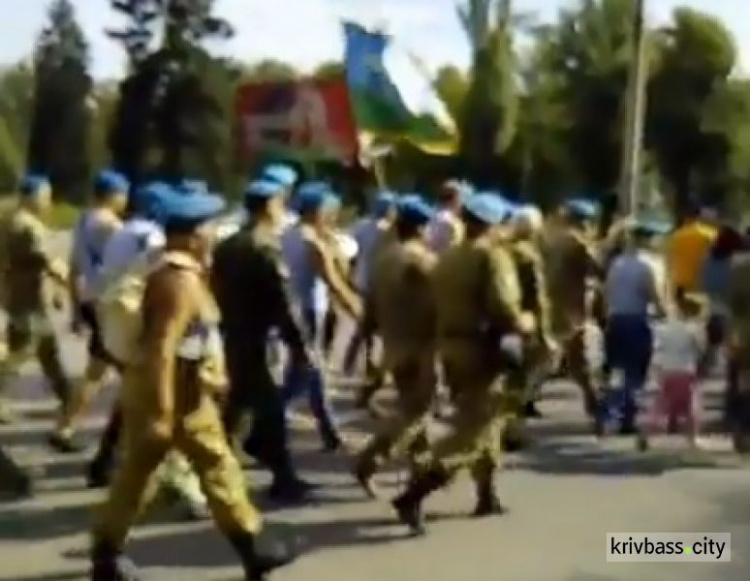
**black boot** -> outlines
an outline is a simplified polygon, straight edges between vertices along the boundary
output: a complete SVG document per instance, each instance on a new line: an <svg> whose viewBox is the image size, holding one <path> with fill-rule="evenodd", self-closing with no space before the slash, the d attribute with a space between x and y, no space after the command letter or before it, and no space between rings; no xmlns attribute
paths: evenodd
<svg viewBox="0 0 750 581"><path fill-rule="evenodd" d="M135 564L118 550L106 543L97 543L94 547L91 554L92 566L90 579L93 581L141 581L142 578L139 573Z"/></svg>
<svg viewBox="0 0 750 581"><path fill-rule="evenodd" d="M277 543L261 549L258 537L250 533L243 532L230 535L227 538L240 558L245 572L245 580L250 581L264 581L269 573L292 562L295 558L291 551L282 543Z"/></svg>
<svg viewBox="0 0 750 581"><path fill-rule="evenodd" d="M109 485L111 473L109 466L102 462L95 460L90 463L87 469L87 485L89 489L98 489L107 488Z"/></svg>
<svg viewBox="0 0 750 581"><path fill-rule="evenodd" d="M477 487L477 503L472 514L475 517L480 518L490 516L497 516L507 513L506 507L500 502L494 489L494 484L491 482Z"/></svg>
<svg viewBox="0 0 750 581"><path fill-rule="evenodd" d="M443 487L448 483L450 478L447 472L440 468L433 468L426 472L413 478L404 492L393 500L392 504L397 512L400 521L408 526L413 535L425 535L425 530L422 516L421 505L424 499L432 493Z"/></svg>

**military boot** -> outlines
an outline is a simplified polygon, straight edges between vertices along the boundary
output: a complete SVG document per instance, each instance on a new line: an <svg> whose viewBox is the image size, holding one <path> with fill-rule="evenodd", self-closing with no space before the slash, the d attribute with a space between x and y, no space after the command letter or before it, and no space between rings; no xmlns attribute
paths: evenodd
<svg viewBox="0 0 750 581"><path fill-rule="evenodd" d="M92 566L90 579L93 581L141 581L141 577L135 564L120 551L108 543L98 542L94 547L91 554Z"/></svg>
<svg viewBox="0 0 750 581"><path fill-rule="evenodd" d="M260 548L259 537L248 532L233 533L227 536L230 543L241 560L245 574L246 581L265 581L269 573L294 561L295 557L286 545L279 543Z"/></svg>
<svg viewBox="0 0 750 581"><path fill-rule="evenodd" d="M423 501L431 494L447 485L451 477L446 471L438 467L433 467L428 471L413 478L404 492L393 500L392 505L396 511L401 522L407 525L413 535L423 535L426 531L424 525L421 507Z"/></svg>

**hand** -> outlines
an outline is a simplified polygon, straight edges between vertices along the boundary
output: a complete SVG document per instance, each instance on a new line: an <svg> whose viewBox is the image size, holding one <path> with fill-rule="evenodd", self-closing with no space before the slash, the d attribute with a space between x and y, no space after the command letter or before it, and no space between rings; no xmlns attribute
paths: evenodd
<svg viewBox="0 0 750 581"><path fill-rule="evenodd" d="M148 437L150 441L163 444L168 443L172 440L174 429L174 423L171 417L161 417L154 420L149 424L147 429L148 433Z"/></svg>
<svg viewBox="0 0 750 581"><path fill-rule="evenodd" d="M520 315L518 322L518 328L519 332L525 335L529 335L533 333L536 329L536 322L534 317L531 313L525 312Z"/></svg>

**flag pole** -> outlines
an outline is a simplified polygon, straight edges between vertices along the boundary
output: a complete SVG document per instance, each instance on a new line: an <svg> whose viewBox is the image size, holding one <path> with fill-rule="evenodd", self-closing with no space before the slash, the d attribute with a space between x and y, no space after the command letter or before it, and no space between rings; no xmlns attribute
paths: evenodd
<svg viewBox="0 0 750 581"><path fill-rule="evenodd" d="M620 190L620 207L623 213L628 214L636 212L639 204L639 190L641 186L642 146L646 106L647 55L646 46L647 37L644 24L644 8L645 0L637 0L633 17L633 55L629 72L628 85L626 96L626 122L624 135Z"/></svg>

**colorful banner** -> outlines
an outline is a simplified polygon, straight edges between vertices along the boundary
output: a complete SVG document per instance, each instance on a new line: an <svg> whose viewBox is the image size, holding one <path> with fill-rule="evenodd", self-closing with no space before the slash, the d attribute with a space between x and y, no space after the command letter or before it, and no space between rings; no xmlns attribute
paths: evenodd
<svg viewBox="0 0 750 581"><path fill-rule="evenodd" d="M236 96L237 133L239 152L242 160L250 162L262 154L275 154L312 161L319 160L337 160L347 163L355 162L358 155L358 139L346 83L343 79L313 80L287 82L267 82L246 84L239 89Z"/></svg>

